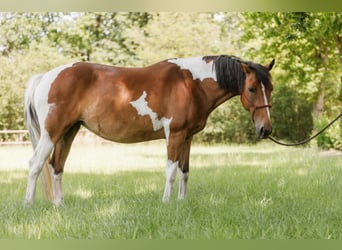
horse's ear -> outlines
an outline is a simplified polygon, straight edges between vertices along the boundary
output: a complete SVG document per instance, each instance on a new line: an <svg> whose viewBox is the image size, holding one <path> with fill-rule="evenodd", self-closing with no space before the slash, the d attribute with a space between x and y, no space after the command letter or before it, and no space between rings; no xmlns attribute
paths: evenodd
<svg viewBox="0 0 342 250"><path fill-rule="evenodd" d="M273 67L275 63L275 59L273 59L270 64L266 65L265 67L270 71Z"/></svg>
<svg viewBox="0 0 342 250"><path fill-rule="evenodd" d="M241 62L240 64L242 68L243 71L247 74L249 74L251 71L250 67L246 64Z"/></svg>

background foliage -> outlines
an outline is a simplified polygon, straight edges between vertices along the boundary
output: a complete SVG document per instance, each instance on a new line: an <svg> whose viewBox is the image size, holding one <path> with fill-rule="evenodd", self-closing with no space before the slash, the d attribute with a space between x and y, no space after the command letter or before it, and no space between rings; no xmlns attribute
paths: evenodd
<svg viewBox="0 0 342 250"><path fill-rule="evenodd" d="M47 71L56 66L73 61L87 61L125 66L144 66L171 57L183 57L218 54L231 54L266 65L272 58L276 58L276 66L272 72L275 88L272 98L272 118L274 126L274 136L283 140L297 141L310 135L324 125L342 111L342 13L181 13L138 13L92 13L0 13L0 129L24 129L23 111L23 96L27 80L35 73ZM224 104L211 115L205 130L197 136L197 140L215 142L256 142L254 127L249 116L241 107L238 97ZM342 121L316 140L320 147L342 149Z"/></svg>
<svg viewBox="0 0 342 250"><path fill-rule="evenodd" d="M314 130L320 129L332 119L342 112L342 13L310 13L300 12L296 13L242 13L246 29L239 41L250 44L249 55L255 58L276 56L276 69L273 73L276 89L272 97L274 106L273 113L275 130L274 135L279 138L283 138L293 141L306 137ZM342 139L341 134L342 120L334 128L318 138L318 145L327 148L332 147L342 149L341 144Z"/></svg>

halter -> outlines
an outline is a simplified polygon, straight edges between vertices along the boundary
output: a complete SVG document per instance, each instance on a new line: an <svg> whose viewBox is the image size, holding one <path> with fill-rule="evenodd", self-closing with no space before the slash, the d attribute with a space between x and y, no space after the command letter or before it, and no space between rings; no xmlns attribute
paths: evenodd
<svg viewBox="0 0 342 250"><path fill-rule="evenodd" d="M244 91L242 91L242 97L244 97L245 101L246 99L248 103L252 104L253 108L252 115L253 124L255 121L254 117L255 115L255 111L259 109L265 108L269 108L269 109L273 106L268 104L267 103L266 96L264 90L264 86L262 82L262 81L260 82L261 84L264 97L265 105L256 106L253 102L248 99L248 98L244 93ZM269 112L268 113L269 115Z"/></svg>

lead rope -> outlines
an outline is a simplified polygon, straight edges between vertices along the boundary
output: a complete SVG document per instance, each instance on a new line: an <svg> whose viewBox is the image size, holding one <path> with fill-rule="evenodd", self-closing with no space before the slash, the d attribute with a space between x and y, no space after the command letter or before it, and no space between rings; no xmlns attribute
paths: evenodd
<svg viewBox="0 0 342 250"><path fill-rule="evenodd" d="M280 145L285 146L295 146L302 145L310 141L315 138L322 133L334 123L339 119L342 117L342 113L339 115L332 121L328 124L322 129L313 136L311 137L296 143L285 143L278 141L270 136L267 138L274 142Z"/></svg>

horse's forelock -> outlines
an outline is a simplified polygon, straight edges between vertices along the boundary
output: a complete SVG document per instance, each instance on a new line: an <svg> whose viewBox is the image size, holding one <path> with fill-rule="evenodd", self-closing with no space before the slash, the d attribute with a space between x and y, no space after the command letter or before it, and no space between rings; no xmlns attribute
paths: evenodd
<svg viewBox="0 0 342 250"><path fill-rule="evenodd" d="M263 65L251 62L246 62L246 63L251 69L255 71L258 81L263 83L266 89L272 90L273 88L271 81L271 79L272 79L268 69L264 66Z"/></svg>

